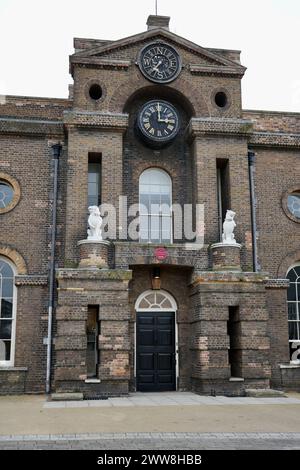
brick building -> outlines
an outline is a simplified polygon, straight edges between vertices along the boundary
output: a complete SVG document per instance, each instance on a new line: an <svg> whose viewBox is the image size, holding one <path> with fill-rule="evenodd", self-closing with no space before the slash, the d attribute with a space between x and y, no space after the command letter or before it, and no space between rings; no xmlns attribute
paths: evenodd
<svg viewBox="0 0 300 470"><path fill-rule="evenodd" d="M7 96L0 103L0 287L1 303L0 326L0 393L20 393L77 392L85 396L120 395L136 390L191 390L205 394L243 395L248 388L300 388L300 248L300 114L243 110L241 104L241 81L246 69L240 64L240 51L203 48L170 32L168 17L149 16L147 31L118 41L74 39L75 52L70 57L70 71L74 80L68 99L55 99ZM88 207L109 205L115 208L115 229L103 242L87 240ZM171 204L191 207L192 227L202 235L203 244L177 233ZM235 245L220 244L224 217L229 208L236 212ZM132 239L125 231L135 217L124 209L125 196L128 208L141 203L139 239ZM204 220L197 226L197 207L202 208Z"/></svg>

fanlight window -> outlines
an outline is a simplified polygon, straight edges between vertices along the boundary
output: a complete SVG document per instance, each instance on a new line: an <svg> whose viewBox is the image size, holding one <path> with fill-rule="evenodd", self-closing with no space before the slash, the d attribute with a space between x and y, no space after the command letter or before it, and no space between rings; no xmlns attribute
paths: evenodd
<svg viewBox="0 0 300 470"><path fill-rule="evenodd" d="M136 310L148 310L169 311L173 311L177 310L177 306L175 301L169 293L161 291L149 291L142 294L138 299L136 303Z"/></svg>
<svg viewBox="0 0 300 470"><path fill-rule="evenodd" d="M293 360L299 360L300 352L300 264L290 269L286 277L290 280L290 285L288 291L287 299L288 303L288 311L289 333L289 338L291 358Z"/></svg>
<svg viewBox="0 0 300 470"><path fill-rule="evenodd" d="M172 202L172 185L170 176L163 170L156 168L149 168L142 173L140 177L139 186L140 218L140 241L150 243L172 243L172 214L171 210Z"/></svg>

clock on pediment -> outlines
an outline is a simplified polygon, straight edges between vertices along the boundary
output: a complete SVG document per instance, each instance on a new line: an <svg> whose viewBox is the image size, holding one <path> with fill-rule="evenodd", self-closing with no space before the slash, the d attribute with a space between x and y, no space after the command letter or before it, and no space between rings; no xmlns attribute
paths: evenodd
<svg viewBox="0 0 300 470"><path fill-rule="evenodd" d="M175 49L171 46L167 44L159 42L149 44L143 48L140 52L138 60L138 65L143 75L148 79L154 82L163 84L168 83L176 79L180 72L182 67L181 58Z"/></svg>
<svg viewBox="0 0 300 470"><path fill-rule="evenodd" d="M159 147L163 146L169 143L175 138L178 133L180 125L179 115L175 107L171 104L163 100L158 99L156 100L152 100L144 104L138 113L137 124L138 132L145 142L149 144L150 146Z"/></svg>

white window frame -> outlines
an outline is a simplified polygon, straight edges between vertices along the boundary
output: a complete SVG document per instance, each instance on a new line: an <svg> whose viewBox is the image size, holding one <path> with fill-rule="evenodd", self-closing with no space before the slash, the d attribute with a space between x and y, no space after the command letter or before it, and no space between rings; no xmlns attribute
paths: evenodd
<svg viewBox="0 0 300 470"><path fill-rule="evenodd" d="M299 338L297 339L290 339L290 336L289 339L289 343L299 343L300 345L300 301L298 295L298 291L300 288L300 276L296 275L298 276L296 280L296 281L292 283L295 285L296 295L296 299L295 301L291 301L287 300L287 304L295 304L296 308L296 320L289 320L288 318L288 325L291 323L296 323L298 326L298 334ZM288 269L286 276L286 278L292 269L296 268L300 268L300 263L297 263L293 265ZM291 363L295 363L300 365L300 360L296 359L298 360L291 360Z"/></svg>
<svg viewBox="0 0 300 470"><path fill-rule="evenodd" d="M1 361L0 359L0 368L7 368L12 367L14 366L15 356L15 351L16 329L16 322L17 300L17 288L14 282L13 289L13 300L12 317L12 321L11 344L11 353L10 360L8 361ZM16 268L14 264L8 259L4 257L0 256L0 261L3 261L7 263L11 268L15 277L17 274ZM0 302L2 299L2 292L0 292Z"/></svg>
<svg viewBox="0 0 300 470"><path fill-rule="evenodd" d="M167 176L169 181L170 199L170 212L168 215L160 213L156 214L151 213L144 214L140 212L140 216L148 216L148 240L141 239L141 230L139 230L139 242L143 243L156 244L163 244L167 242L162 241L162 237L161 222L162 218L168 218L170 221L170 240L166 243L173 244L173 227L172 204L172 199L173 201L172 192L172 180L168 172L160 168L156 167L149 167L140 174L139 181L139 207L141 207L141 193L140 189L141 185L141 178L147 171L152 170L162 173ZM151 237L151 217L159 217L159 222L160 226L159 231L159 235L160 241L152 241L150 237Z"/></svg>

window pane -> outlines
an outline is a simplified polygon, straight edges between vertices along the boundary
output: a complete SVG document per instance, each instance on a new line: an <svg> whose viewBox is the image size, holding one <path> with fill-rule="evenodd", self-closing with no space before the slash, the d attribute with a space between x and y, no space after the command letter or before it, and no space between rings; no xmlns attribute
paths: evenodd
<svg viewBox="0 0 300 470"><path fill-rule="evenodd" d="M0 320L0 340L7 339L11 340L11 338L12 320Z"/></svg>
<svg viewBox="0 0 300 470"><path fill-rule="evenodd" d="M11 356L11 341L4 341L0 339L0 361L9 361Z"/></svg>
<svg viewBox="0 0 300 470"><path fill-rule="evenodd" d="M13 292L14 280L11 278L3 278L2 281L2 297L13 297Z"/></svg>
<svg viewBox="0 0 300 470"><path fill-rule="evenodd" d="M287 295L288 301L296 301L296 285L293 283L291 283L288 289Z"/></svg>
<svg viewBox="0 0 300 470"><path fill-rule="evenodd" d="M151 223L151 239L152 241L156 241L159 240L159 216L151 216L150 225Z"/></svg>
<svg viewBox="0 0 300 470"><path fill-rule="evenodd" d="M92 196L97 196L98 194L98 185L94 183L89 183L88 192L89 195Z"/></svg>
<svg viewBox="0 0 300 470"><path fill-rule="evenodd" d="M7 183L3 181L0 181L0 208L4 208L8 206L13 199L14 191L12 187Z"/></svg>
<svg viewBox="0 0 300 470"><path fill-rule="evenodd" d="M297 320L297 314L296 303L288 303L288 319L291 320Z"/></svg>
<svg viewBox="0 0 300 470"><path fill-rule="evenodd" d="M295 269L292 269L288 272L287 277L291 282L296 282L298 275L297 277L297 273Z"/></svg>
<svg viewBox="0 0 300 470"><path fill-rule="evenodd" d="M300 279L300 266L298 266L294 268L294 270L297 274L297 275ZM300 283L300 280L299 281Z"/></svg>
<svg viewBox="0 0 300 470"><path fill-rule="evenodd" d="M288 196L288 203L287 201L288 208L292 214L296 217L300 219L300 193L294 193Z"/></svg>
<svg viewBox="0 0 300 470"><path fill-rule="evenodd" d="M0 260L0 272L2 277L5 278L5 277L12 278L14 277L14 274L12 269L9 264L5 262L2 260Z"/></svg>
<svg viewBox="0 0 300 470"><path fill-rule="evenodd" d="M161 203L160 209L160 213L164 215L168 215L169 216L171 212L170 210L170 206L168 204L164 203L162 205Z"/></svg>
<svg viewBox="0 0 300 470"><path fill-rule="evenodd" d="M96 206L100 205L100 194L101 192L100 187L101 169L101 165L98 163L89 163L88 166L88 205L96 205Z"/></svg>
<svg viewBox="0 0 300 470"><path fill-rule="evenodd" d="M160 195L158 194L151 194L150 199L150 203L152 207L154 205L159 206L160 204Z"/></svg>
<svg viewBox="0 0 300 470"><path fill-rule="evenodd" d="M292 321L290 321L289 324L289 339L291 340L295 340L299 339L298 324L298 322Z"/></svg>
<svg viewBox="0 0 300 470"><path fill-rule="evenodd" d="M162 241L170 241L171 239L171 218L169 217L162 217Z"/></svg>
<svg viewBox="0 0 300 470"><path fill-rule="evenodd" d="M94 196L89 196L88 199L88 206L94 206L92 205L98 206L98 197Z"/></svg>
<svg viewBox="0 0 300 470"><path fill-rule="evenodd" d="M169 207L171 204L170 195L168 194L162 194L161 197L161 204L163 205L167 205Z"/></svg>
<svg viewBox="0 0 300 470"><path fill-rule="evenodd" d="M141 204L140 211L142 213L149 213L150 204L149 203L149 195L147 194L141 194L140 197L140 206Z"/></svg>
<svg viewBox="0 0 300 470"><path fill-rule="evenodd" d="M1 299L1 318L12 318L13 312L13 300L12 298L10 299Z"/></svg>

